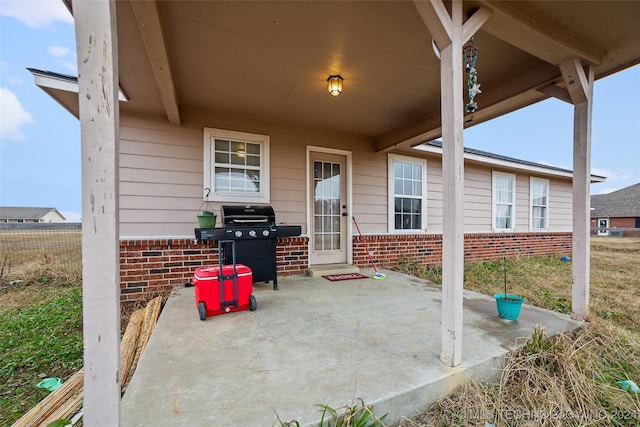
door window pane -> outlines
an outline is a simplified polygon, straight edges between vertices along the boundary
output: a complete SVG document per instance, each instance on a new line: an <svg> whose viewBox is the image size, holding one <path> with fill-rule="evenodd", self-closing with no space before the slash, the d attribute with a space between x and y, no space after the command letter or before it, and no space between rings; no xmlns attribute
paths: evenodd
<svg viewBox="0 0 640 427"><path fill-rule="evenodd" d="M314 161L314 251L328 251L339 250L341 246L341 166L339 163Z"/></svg>

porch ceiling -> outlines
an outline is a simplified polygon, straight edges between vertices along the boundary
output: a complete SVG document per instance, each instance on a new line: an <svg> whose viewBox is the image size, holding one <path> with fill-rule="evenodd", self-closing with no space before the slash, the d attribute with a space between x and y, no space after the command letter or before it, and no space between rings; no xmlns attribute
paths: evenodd
<svg viewBox="0 0 640 427"><path fill-rule="evenodd" d="M413 145L440 136L440 65L432 47L432 38L412 1L347 1L343 2L303 1L262 2L183 1L134 2L123 0L117 2L120 85L130 102L120 104L123 112L158 114L177 124L194 108L243 114L367 136L375 140L380 151L398 144ZM480 50L477 66L482 92L476 99L481 109L473 115L473 125L546 98L552 93L567 94L553 85L563 85L558 63L574 56L595 67L595 76L599 78L640 62L640 2L628 1L538 1L496 2L488 1L464 1L465 17L481 7L491 11L491 16L476 35L474 42ZM344 79L344 93L337 97L329 96L325 80L332 74L340 74Z"/></svg>

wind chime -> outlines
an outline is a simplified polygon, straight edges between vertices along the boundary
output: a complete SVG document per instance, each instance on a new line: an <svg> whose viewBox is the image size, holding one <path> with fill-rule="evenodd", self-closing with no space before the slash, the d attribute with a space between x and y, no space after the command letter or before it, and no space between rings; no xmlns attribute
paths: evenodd
<svg viewBox="0 0 640 427"><path fill-rule="evenodd" d="M465 106L465 112L470 113L474 113L478 108L478 106L474 99L477 94L481 93L480 86L477 81L477 71L475 67L477 61L479 49L473 44L473 38L471 38L463 50L463 58L465 65L465 71L467 74L467 79L468 93L467 98L468 102Z"/></svg>

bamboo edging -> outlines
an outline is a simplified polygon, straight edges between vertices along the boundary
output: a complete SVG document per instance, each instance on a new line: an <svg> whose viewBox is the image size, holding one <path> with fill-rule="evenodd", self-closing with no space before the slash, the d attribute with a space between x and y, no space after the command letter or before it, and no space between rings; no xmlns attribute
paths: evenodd
<svg viewBox="0 0 640 427"><path fill-rule="evenodd" d="M63 384L57 389L43 399L34 407L14 423L11 427L27 427L45 425L44 422L48 417L57 412L57 410L69 400L74 398L77 393L82 393L84 373L84 369L81 369L73 375Z"/></svg>
<svg viewBox="0 0 640 427"><path fill-rule="evenodd" d="M44 426L58 419L66 419L82 410L84 378L84 369L81 368L56 390L52 392L14 423L11 427L27 427ZM136 310L132 315L120 343L120 370L122 395L124 393L136 368L141 355L145 350L151 335L159 317L162 303L162 297L156 297L150 301L144 309Z"/></svg>

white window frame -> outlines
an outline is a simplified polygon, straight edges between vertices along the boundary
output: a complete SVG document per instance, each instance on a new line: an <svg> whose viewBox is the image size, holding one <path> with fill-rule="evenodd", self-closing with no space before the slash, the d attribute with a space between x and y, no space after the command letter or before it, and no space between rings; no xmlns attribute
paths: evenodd
<svg viewBox="0 0 640 427"><path fill-rule="evenodd" d="M534 177L530 177L530 222L530 231L545 231L549 229L549 197L550 185L548 179ZM534 205L534 200L533 187L534 183L541 183L546 185L546 192L545 196L546 204L544 205ZM534 227L534 220L533 213L534 207L544 207L545 209L544 224L542 228Z"/></svg>
<svg viewBox="0 0 640 427"><path fill-rule="evenodd" d="M391 234L412 234L425 232L427 228L427 161L425 159L389 153L388 158L388 231ZM395 208L394 175L394 162L409 163L416 164L422 167L422 183L421 208L421 229L395 229Z"/></svg>
<svg viewBox="0 0 640 427"><path fill-rule="evenodd" d="M212 189L208 199L212 201L223 202L258 203L270 203L270 137L267 135L256 134L220 129L204 127L204 149L203 162L204 187ZM215 145L213 142L216 138L227 139L242 142L256 143L260 145L260 191L255 193L249 193L225 191L215 191L215 170L214 157Z"/></svg>
<svg viewBox="0 0 640 427"><path fill-rule="evenodd" d="M516 175L511 173L492 171L492 228L494 231L509 232L515 231L516 225ZM512 187L511 191L512 195L511 206L511 228L498 228L496 222L497 208L496 210L497 199L496 194L497 190L496 181L497 178L507 178L512 180Z"/></svg>

